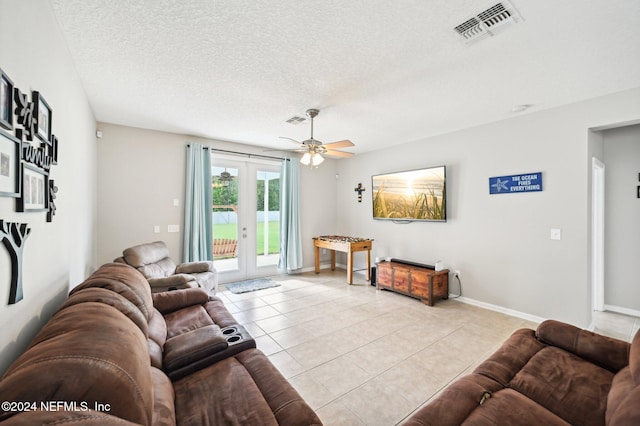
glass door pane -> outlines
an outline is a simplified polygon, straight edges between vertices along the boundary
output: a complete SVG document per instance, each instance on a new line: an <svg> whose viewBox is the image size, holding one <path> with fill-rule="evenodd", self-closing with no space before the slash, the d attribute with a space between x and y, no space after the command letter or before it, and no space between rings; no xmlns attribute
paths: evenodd
<svg viewBox="0 0 640 426"><path fill-rule="evenodd" d="M278 168L263 166L258 166L255 174L256 178L256 184L255 188L257 197L256 210L256 267L258 274L265 275L267 267L275 273L274 269L277 265L279 261L280 239L280 173Z"/></svg>
<svg viewBox="0 0 640 426"><path fill-rule="evenodd" d="M220 272L238 271L240 267L239 262L239 212L239 169L235 167L212 166L212 192L213 204L212 208L213 222L213 259L215 268Z"/></svg>

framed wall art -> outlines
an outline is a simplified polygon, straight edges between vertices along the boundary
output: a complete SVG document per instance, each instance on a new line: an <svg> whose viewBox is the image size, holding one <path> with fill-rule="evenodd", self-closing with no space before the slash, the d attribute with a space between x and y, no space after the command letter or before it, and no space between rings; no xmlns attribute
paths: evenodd
<svg viewBox="0 0 640 426"><path fill-rule="evenodd" d="M16 210L19 212L33 212L46 211L48 208L48 202L49 198L48 194L49 186L47 173L44 171L27 163L22 163L22 194L17 200L17 206Z"/></svg>
<svg viewBox="0 0 640 426"><path fill-rule="evenodd" d="M35 116L37 120L37 131L36 133L39 139L48 144L50 143L52 118L52 110L43 97L38 91L33 91L32 98L35 105Z"/></svg>
<svg viewBox="0 0 640 426"><path fill-rule="evenodd" d="M7 132L0 130L0 196L19 197L21 192L21 156L22 152L20 140Z"/></svg>
<svg viewBox="0 0 640 426"><path fill-rule="evenodd" d="M13 83L5 73L0 68L0 126L8 130L13 130L13 99L14 87Z"/></svg>

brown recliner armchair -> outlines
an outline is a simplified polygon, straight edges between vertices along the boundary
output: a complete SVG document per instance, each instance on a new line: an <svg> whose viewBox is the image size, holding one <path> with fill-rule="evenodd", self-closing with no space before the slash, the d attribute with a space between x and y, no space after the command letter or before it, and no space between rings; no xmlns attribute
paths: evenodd
<svg viewBox="0 0 640 426"><path fill-rule="evenodd" d="M215 294L217 287L217 274L212 261L190 262L176 264L169 256L169 251L164 241L157 241L128 248L123 251L123 256L115 259L115 262L125 263L139 270L150 284L151 291L155 293L177 289L199 287L203 288L210 294Z"/></svg>

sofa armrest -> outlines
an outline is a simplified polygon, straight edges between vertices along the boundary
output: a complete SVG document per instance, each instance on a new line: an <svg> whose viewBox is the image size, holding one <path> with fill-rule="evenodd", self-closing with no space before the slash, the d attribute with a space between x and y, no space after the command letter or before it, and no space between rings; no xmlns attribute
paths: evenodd
<svg viewBox="0 0 640 426"><path fill-rule="evenodd" d="M187 288L173 291L161 292L152 294L153 303L154 307L164 315L193 305L203 305L209 301L209 296L205 290L201 288Z"/></svg>
<svg viewBox="0 0 640 426"><path fill-rule="evenodd" d="M568 324L552 320L547 320L540 324L537 329L536 334L537 338L544 343L561 348L578 356L586 360L594 363L615 373L629 364L629 355L630 347L629 343L613 338L608 337L584 330Z"/></svg>
<svg viewBox="0 0 640 426"><path fill-rule="evenodd" d="M176 274L169 276L165 277L151 278L148 279L149 285L153 288L159 287L166 288L182 288L197 287L197 283L194 277L187 274Z"/></svg>
<svg viewBox="0 0 640 426"><path fill-rule="evenodd" d="M216 325L212 324L176 336L169 339L165 342L164 349L163 366L166 371L170 372L189 365L206 357L222 351L228 348L228 343L220 328Z"/></svg>
<svg viewBox="0 0 640 426"><path fill-rule="evenodd" d="M176 268L176 273L192 274L194 273L209 272L214 270L213 262L207 261L202 261L200 262L188 262L180 264Z"/></svg>

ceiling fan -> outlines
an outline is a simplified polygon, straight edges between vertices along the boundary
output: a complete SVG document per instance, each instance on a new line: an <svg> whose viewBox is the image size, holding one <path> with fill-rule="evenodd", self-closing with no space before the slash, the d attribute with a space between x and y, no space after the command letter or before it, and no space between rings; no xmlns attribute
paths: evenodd
<svg viewBox="0 0 640 426"><path fill-rule="evenodd" d="M313 137L313 120L319 113L319 109L307 109L306 114L311 120L311 134L309 139L300 142L288 137L281 137L281 138L290 140L299 145L298 149L292 149L291 151L305 152L299 162L305 165L319 166L324 160L323 155L334 157L349 158L355 154L349 152L339 151L336 149L356 146L351 141L345 140L324 144Z"/></svg>

